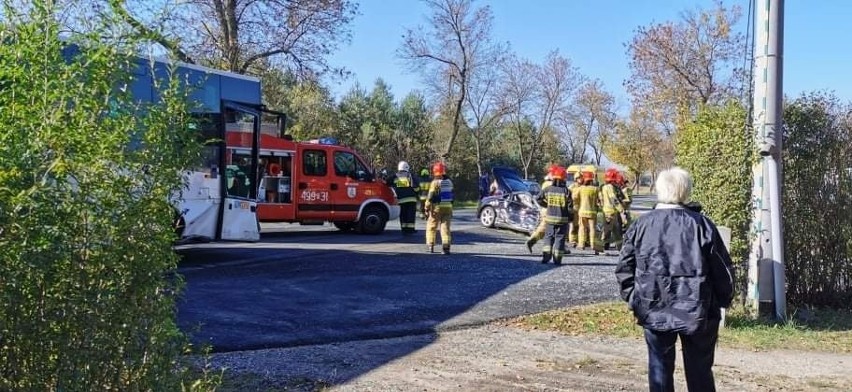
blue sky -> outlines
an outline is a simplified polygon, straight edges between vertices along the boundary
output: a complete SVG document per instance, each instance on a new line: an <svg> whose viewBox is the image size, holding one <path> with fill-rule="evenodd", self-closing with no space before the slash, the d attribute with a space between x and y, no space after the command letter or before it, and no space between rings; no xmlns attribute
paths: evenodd
<svg viewBox="0 0 852 392"><path fill-rule="evenodd" d="M624 46L632 37L637 27L655 22L677 19L684 9L699 7L713 7L712 0L479 0L478 4L491 6L494 16L493 33L496 40L510 43L516 54L539 62L553 49L570 58L584 75L602 80L608 90L615 94L622 111L630 104L621 83L630 75ZM784 90L787 95L797 95L804 91L833 90L842 100L852 100L852 25L852 1L836 0L792 0L785 3ZM353 42L344 46L330 59L335 66L343 66L354 73L348 80L331 82L332 92L339 97L357 83L370 89L376 78L381 77L390 85L398 100L410 91L421 88L419 76L410 73L395 55L406 27L425 25L428 9L418 0L360 0L359 15L352 23ZM740 28L744 31L748 0L725 0L726 5L738 4L742 7L743 19Z"/></svg>

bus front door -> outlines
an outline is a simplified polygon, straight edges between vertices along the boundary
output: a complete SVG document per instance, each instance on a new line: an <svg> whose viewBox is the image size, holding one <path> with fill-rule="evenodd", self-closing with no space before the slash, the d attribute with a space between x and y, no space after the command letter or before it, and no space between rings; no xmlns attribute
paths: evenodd
<svg viewBox="0 0 852 392"><path fill-rule="evenodd" d="M223 183L224 194L221 214L219 235L221 240L246 241L256 241L260 239L257 215L258 167L260 119L259 113L253 109L229 102L223 102L223 113L225 161L225 172L223 178Z"/></svg>

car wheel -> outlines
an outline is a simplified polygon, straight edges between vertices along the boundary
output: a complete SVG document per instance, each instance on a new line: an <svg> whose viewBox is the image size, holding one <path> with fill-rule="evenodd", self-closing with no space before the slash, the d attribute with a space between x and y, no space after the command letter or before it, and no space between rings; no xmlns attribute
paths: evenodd
<svg viewBox="0 0 852 392"><path fill-rule="evenodd" d="M333 222L334 226L341 231L346 232L355 229L357 222Z"/></svg>
<svg viewBox="0 0 852 392"><path fill-rule="evenodd" d="M494 226L496 219L496 212L494 208L490 206L485 206L480 212L479 216L481 224L486 227L490 228Z"/></svg>
<svg viewBox="0 0 852 392"><path fill-rule="evenodd" d="M379 234L384 231L388 218L387 214L383 208L376 206L371 206L366 208L365 208L358 223L358 232L365 234Z"/></svg>

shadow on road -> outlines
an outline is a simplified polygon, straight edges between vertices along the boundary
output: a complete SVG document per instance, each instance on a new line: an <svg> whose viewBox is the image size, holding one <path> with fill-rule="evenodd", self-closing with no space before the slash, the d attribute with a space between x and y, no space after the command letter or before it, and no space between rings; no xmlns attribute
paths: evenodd
<svg viewBox="0 0 852 392"><path fill-rule="evenodd" d="M485 323L506 314L506 307L516 307L508 312L516 315L536 312L563 305L568 297L531 301L531 295L515 285L529 279L554 280L537 275L553 274L558 269L588 266L607 268L601 273L609 276L613 263L601 263L567 260L563 266L543 265L535 261L538 256L526 254L521 238L501 238L475 231L454 232L454 255L426 254L422 231L412 238L399 236L395 242L351 244L352 237L326 233L297 236L303 243L269 242L248 245L230 244L225 248L184 250L180 271L186 279L186 286L178 306L178 321L182 330L189 332L194 343L199 345L210 344L214 352L266 349L420 335L417 339L405 339L391 350L363 354L355 372L334 382L342 382L424 347L435 340L435 331ZM592 300L594 296L578 285L576 296ZM328 242L326 237L350 240L343 250L338 242ZM516 246L524 251L515 255L501 250ZM491 244L492 254L482 254L483 244ZM308 244L320 238L318 244Z"/></svg>

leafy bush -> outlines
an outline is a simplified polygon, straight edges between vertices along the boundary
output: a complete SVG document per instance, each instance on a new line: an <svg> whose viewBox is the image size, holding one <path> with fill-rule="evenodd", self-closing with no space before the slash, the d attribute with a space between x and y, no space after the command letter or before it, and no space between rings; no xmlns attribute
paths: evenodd
<svg viewBox="0 0 852 392"><path fill-rule="evenodd" d="M58 10L52 1L32 1L28 8L14 8L11 1L3 1L0 37L0 175L0 390L180 390L184 372L178 362L186 347L185 338L175 325L175 296L181 281L172 274L178 259L171 246L175 238L172 226L173 210L167 199L182 183L179 169L187 167L199 150L189 131L186 98L176 82L161 91L161 102L148 106L136 105L123 87L129 82L134 59L129 53L136 43L117 40L104 44L99 39L116 27L107 20L89 20L104 27L76 41L85 53L69 59L61 55L70 42L59 39Z"/></svg>
<svg viewBox="0 0 852 392"><path fill-rule="evenodd" d="M830 94L817 93L803 96L788 103L784 113L784 187L783 210L788 301L795 305L826 306L837 308L850 308L852 303L852 229L849 224L852 220L852 126L849 106L841 104L836 97Z"/></svg>
<svg viewBox="0 0 852 392"><path fill-rule="evenodd" d="M698 113L695 120L685 125L678 133L675 141L676 163L691 173L694 179L693 198L704 206L704 211L718 225L729 227L732 231L731 246L731 255L735 264L738 288L741 293L745 293L748 259L749 243L748 226L751 214L752 165L754 161L753 135L745 128L746 110L738 102L731 102L724 106L718 107L704 107Z"/></svg>

